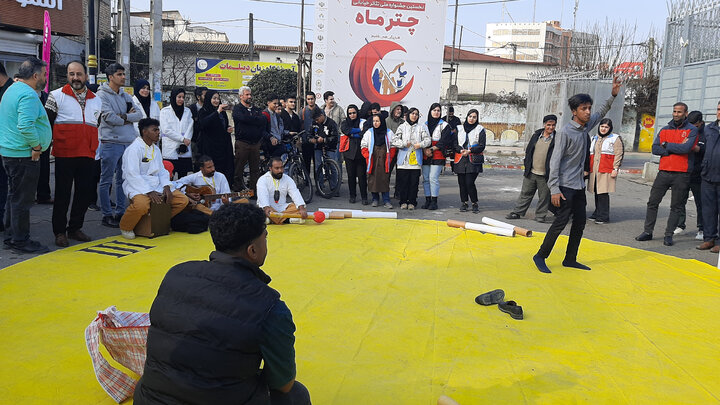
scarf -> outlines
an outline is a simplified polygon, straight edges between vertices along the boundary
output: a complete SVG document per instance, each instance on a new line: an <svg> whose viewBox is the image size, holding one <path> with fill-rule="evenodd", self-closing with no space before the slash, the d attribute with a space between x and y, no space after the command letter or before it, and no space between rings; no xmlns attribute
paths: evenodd
<svg viewBox="0 0 720 405"><path fill-rule="evenodd" d="M359 128L360 119L361 119L359 110L358 109L356 105L352 104L351 104L347 107L346 114L346 121L347 125L351 128ZM352 120L349 117L349 111L352 107L353 108L359 113L357 115L356 113L356 118Z"/></svg>
<svg viewBox="0 0 720 405"><path fill-rule="evenodd" d="M433 118L432 115L432 110L436 108L442 106L438 103L433 103L430 107L428 115L428 120L427 122L428 130L431 136L432 136L433 133L440 120L440 118Z"/></svg>
<svg viewBox="0 0 720 405"><path fill-rule="evenodd" d="M479 118L479 114L477 110L476 109L472 109L466 114L466 119L463 125L464 130L466 134L468 134L476 128L478 124ZM475 124L469 124L467 120L467 116L472 115L470 114L475 113L478 118L478 120L476 120Z"/></svg>
<svg viewBox="0 0 720 405"><path fill-rule="evenodd" d="M374 140L374 146L386 146L386 140L387 128L385 120L380 119L380 128L375 128L374 125L372 126L373 130Z"/></svg>
<svg viewBox="0 0 720 405"><path fill-rule="evenodd" d="M146 117L150 118L150 107L151 99L150 95L144 97L140 95L140 90L145 86L150 86L148 81L143 79L138 79L135 84L134 89L134 94L139 101L142 107L145 112Z"/></svg>
<svg viewBox="0 0 720 405"><path fill-rule="evenodd" d="M178 94L182 93L185 94L185 90L181 88L177 88L172 90L170 97L170 104L179 120L182 120L185 108L184 105L177 105L176 99Z"/></svg>

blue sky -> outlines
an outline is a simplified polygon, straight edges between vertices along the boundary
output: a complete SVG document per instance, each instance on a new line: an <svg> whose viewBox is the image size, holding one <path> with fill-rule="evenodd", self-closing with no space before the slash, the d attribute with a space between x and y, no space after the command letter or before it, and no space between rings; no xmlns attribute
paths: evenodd
<svg viewBox="0 0 720 405"><path fill-rule="evenodd" d="M300 6L247 0L163 0L164 10L179 10L184 17L195 22L215 22L201 24L227 33L231 42L248 43L248 21L216 22L222 20L246 19L251 11L254 18L299 27L300 21ZM482 52L485 44L485 24L500 22L527 22L533 21L533 6L535 2L535 21L562 20L563 27L571 28L573 24L573 11L575 0L509 0L505 5L508 13L503 12L502 3L459 7L458 23L465 26L462 43L464 49ZM603 22L608 20L637 25L638 41L643 42L651 32L656 36L662 38L668 13L665 0L579 0L576 28L580 29L595 21ZM299 28L286 27L261 21L254 21L255 44L294 45L299 44ZM445 43L451 45L454 8L449 6L446 18ZM131 11L144 11L149 9L149 0L132 0ZM306 6L305 27L312 27L314 11L313 6ZM460 0L460 4L467 3L493 0ZM306 39L312 41L314 32L307 30ZM289 2L298 2L301 0L281 0ZM305 0L311 4L316 0ZM448 1L454 5L454 0Z"/></svg>

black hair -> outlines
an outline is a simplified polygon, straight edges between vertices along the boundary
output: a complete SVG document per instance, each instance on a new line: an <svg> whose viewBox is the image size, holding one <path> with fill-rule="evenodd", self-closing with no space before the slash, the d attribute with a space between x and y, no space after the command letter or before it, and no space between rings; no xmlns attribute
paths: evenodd
<svg viewBox="0 0 720 405"><path fill-rule="evenodd" d="M267 103L268 102L273 100L277 100L278 98L278 96L277 95L273 93L269 93L266 98Z"/></svg>
<svg viewBox="0 0 720 405"><path fill-rule="evenodd" d="M449 104L448 106L448 110L449 114L450 112L454 113L454 106L451 104Z"/></svg>
<svg viewBox="0 0 720 405"><path fill-rule="evenodd" d="M316 96L314 92L310 91L306 92L306 96L305 94L306 97L312 95L315 99L316 97Z"/></svg>
<svg viewBox="0 0 720 405"><path fill-rule="evenodd" d="M203 155L198 159L198 163L200 167L204 167L205 163L209 161L213 161L212 157L211 157L207 155Z"/></svg>
<svg viewBox="0 0 720 405"><path fill-rule="evenodd" d="M84 63L78 60L74 60L69 62L66 65L66 71L68 70L70 65L73 64L78 64L82 66L83 70L83 72L88 72Z"/></svg>
<svg viewBox="0 0 720 405"><path fill-rule="evenodd" d="M209 225L210 234L217 251L228 253L238 253L245 249L252 241L261 236L266 228L266 217L263 210L257 206L252 204L227 204L222 206L210 216Z"/></svg>
<svg viewBox="0 0 720 405"><path fill-rule="evenodd" d="M583 104L587 104L588 103L592 105L593 101L590 95L583 93L572 96L568 101L569 106L572 112L576 110Z"/></svg>
<svg viewBox="0 0 720 405"><path fill-rule="evenodd" d="M380 104L376 102L370 104L370 110L375 110L380 111L381 109Z"/></svg>
<svg viewBox="0 0 720 405"><path fill-rule="evenodd" d="M198 99L202 96L202 92L209 90L207 89L209 88L200 86L201 87L196 87L193 92L196 99Z"/></svg>
<svg viewBox="0 0 720 405"><path fill-rule="evenodd" d="M682 102L677 102L673 105L673 109L675 107L681 106L684 107L686 113L689 110L688 105Z"/></svg>
<svg viewBox="0 0 720 405"><path fill-rule="evenodd" d="M0 75L7 76L7 72L3 63L0 62Z"/></svg>
<svg viewBox="0 0 720 405"><path fill-rule="evenodd" d="M312 116L313 120L321 116L324 116L325 114L321 109L317 108L313 110Z"/></svg>
<svg viewBox="0 0 720 405"><path fill-rule="evenodd" d="M272 166L274 162L278 161L279 162L282 164L283 162L282 158L278 156L274 156L270 158L270 166Z"/></svg>
<svg viewBox="0 0 720 405"><path fill-rule="evenodd" d="M323 95L323 99L326 100L330 97L333 96L334 96L335 93L332 91L326 91Z"/></svg>
<svg viewBox="0 0 720 405"><path fill-rule="evenodd" d="M138 123L138 128L141 135L142 135L143 131L149 127L152 126L160 126L160 122L156 119L152 118L142 118Z"/></svg>
<svg viewBox="0 0 720 405"><path fill-rule="evenodd" d="M295 94L291 94L291 95L286 96L285 100L287 101L288 100L292 99L296 100L297 98Z"/></svg>
<svg viewBox="0 0 720 405"><path fill-rule="evenodd" d="M414 124L418 122L419 122L420 116L420 112L418 108L414 107L411 107L407 112L407 119L409 123ZM413 112L417 112L418 114L418 120L415 122L410 122L410 114Z"/></svg>
<svg viewBox="0 0 720 405"><path fill-rule="evenodd" d="M107 76L109 76L113 75L119 71L126 71L125 67L118 63L113 63L106 67L105 72Z"/></svg>
<svg viewBox="0 0 720 405"><path fill-rule="evenodd" d="M549 121L555 121L557 124L557 116L553 114L548 114L550 115L546 115L543 119L543 123L545 123Z"/></svg>
<svg viewBox="0 0 720 405"><path fill-rule="evenodd" d="M20 79L29 79L36 73L40 74L42 72L42 68L47 66L46 62L34 57L30 57L25 60L21 65L16 76Z"/></svg>
<svg viewBox="0 0 720 405"><path fill-rule="evenodd" d="M600 125L601 125L605 124L609 126L609 130L607 134L605 135L609 135L612 134L613 130L613 123L611 119L607 118L603 118L598 124L598 134L599 136L603 136L600 132Z"/></svg>
<svg viewBox="0 0 720 405"><path fill-rule="evenodd" d="M701 111L693 111L688 114L688 115L687 119L690 124L696 124L702 121L703 119L703 115Z"/></svg>

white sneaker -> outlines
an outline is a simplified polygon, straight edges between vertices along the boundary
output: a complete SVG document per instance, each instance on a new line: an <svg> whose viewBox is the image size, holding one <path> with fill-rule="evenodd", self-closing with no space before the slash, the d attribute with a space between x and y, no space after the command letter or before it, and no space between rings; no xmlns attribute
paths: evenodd
<svg viewBox="0 0 720 405"><path fill-rule="evenodd" d="M407 209L408 207L408 205L404 203L402 205L401 203L400 209Z"/></svg>
<svg viewBox="0 0 720 405"><path fill-rule="evenodd" d="M132 240L133 239L136 237L133 230L128 231L122 230L121 229L121 234L124 238Z"/></svg>
<svg viewBox="0 0 720 405"><path fill-rule="evenodd" d="M704 239L704 235L703 231L698 231L695 237L696 240L702 240Z"/></svg>
<svg viewBox="0 0 720 405"><path fill-rule="evenodd" d="M685 230L682 228L678 227L674 230L673 234L676 235L680 234Z"/></svg>
<svg viewBox="0 0 720 405"><path fill-rule="evenodd" d="M408 204L407 209L409 210L413 210L415 209L415 205L411 204Z"/></svg>

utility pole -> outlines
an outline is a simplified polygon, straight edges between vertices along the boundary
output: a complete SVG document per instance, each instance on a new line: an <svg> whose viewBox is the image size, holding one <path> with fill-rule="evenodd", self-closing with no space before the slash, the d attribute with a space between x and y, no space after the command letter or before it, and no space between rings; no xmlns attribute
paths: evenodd
<svg viewBox="0 0 720 405"><path fill-rule="evenodd" d="M96 78L98 69L97 56L97 46L95 22L96 22L95 11L95 0L88 0L88 50L87 54L88 80L90 84L96 84Z"/></svg>
<svg viewBox="0 0 720 405"><path fill-rule="evenodd" d="M576 23L577 13L579 5L579 0L575 0L575 5L573 13L573 26L572 30L575 31L576 27Z"/></svg>
<svg viewBox="0 0 720 405"><path fill-rule="evenodd" d="M253 22L253 13L249 13L249 60L252 61L254 60L254 53Z"/></svg>
<svg viewBox="0 0 720 405"><path fill-rule="evenodd" d="M150 22L151 32L150 55L150 69L151 87L153 94L153 98L155 102L162 102L162 61L163 57L162 44L163 38L162 15L162 0L150 0L151 17Z"/></svg>
<svg viewBox="0 0 720 405"><path fill-rule="evenodd" d="M452 50L451 54L450 71L450 78L449 85L452 86L453 82L453 74L455 63L455 43L457 23L457 16L458 12L459 0L456 0L455 3L454 20L453 33Z"/></svg>
<svg viewBox="0 0 720 405"><path fill-rule="evenodd" d="M118 11L118 22L120 30L116 39L116 61L126 68L125 86L129 86L131 78L130 61L130 0L119 0Z"/></svg>
<svg viewBox="0 0 720 405"><path fill-rule="evenodd" d="M299 54L297 62L297 85L296 112L299 113L301 108L304 106L304 76L305 54L304 27L304 11L305 1L301 0L301 11L300 34Z"/></svg>
<svg viewBox="0 0 720 405"><path fill-rule="evenodd" d="M517 60L517 44L513 43L509 43L508 46L510 46L513 50L513 60Z"/></svg>
<svg viewBox="0 0 720 405"><path fill-rule="evenodd" d="M650 77L654 76L654 59L655 45L655 41L653 37L650 37L648 41L648 50L647 67L645 76Z"/></svg>
<svg viewBox="0 0 720 405"><path fill-rule="evenodd" d="M533 0L533 15L532 22L535 23L536 19L536 0Z"/></svg>
<svg viewBox="0 0 720 405"><path fill-rule="evenodd" d="M462 39L463 33L463 29L464 27L465 26L461 25L460 35L459 39L458 48L459 52L461 49ZM458 63L455 74L455 80L454 84L457 85L457 81L459 73L459 63Z"/></svg>

